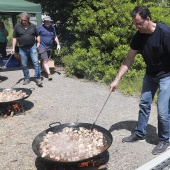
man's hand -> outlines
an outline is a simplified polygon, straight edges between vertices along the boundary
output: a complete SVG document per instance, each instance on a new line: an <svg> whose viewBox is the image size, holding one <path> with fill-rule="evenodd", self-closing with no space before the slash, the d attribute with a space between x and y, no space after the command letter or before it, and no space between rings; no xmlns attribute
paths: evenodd
<svg viewBox="0 0 170 170"><path fill-rule="evenodd" d="M57 45L57 49L59 52L61 48L59 44Z"/></svg>
<svg viewBox="0 0 170 170"><path fill-rule="evenodd" d="M111 92L115 91L117 86L118 86L118 83L119 81L115 79L110 85L110 92Z"/></svg>
<svg viewBox="0 0 170 170"><path fill-rule="evenodd" d="M40 46L40 42L37 42L36 47L37 48L41 47Z"/></svg>
<svg viewBox="0 0 170 170"><path fill-rule="evenodd" d="M11 52L11 54L14 54L15 53L15 49L12 49Z"/></svg>

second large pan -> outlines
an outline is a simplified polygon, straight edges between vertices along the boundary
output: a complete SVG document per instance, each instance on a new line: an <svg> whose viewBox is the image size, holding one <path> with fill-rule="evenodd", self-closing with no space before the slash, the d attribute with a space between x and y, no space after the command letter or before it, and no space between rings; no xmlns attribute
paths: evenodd
<svg viewBox="0 0 170 170"><path fill-rule="evenodd" d="M92 124L86 123L68 123L66 124L61 124L57 126L51 127L45 130L35 137L32 144L32 148L35 154L39 157L47 161L54 163L69 164L82 162L97 158L98 157L102 154L111 146L113 139L111 133L109 131L102 127L97 125L94 125L94 127L95 129L103 134L106 141L108 147L99 154L89 158L73 162L60 162L46 157L42 157L40 151L40 144L43 140L43 136L44 136L50 131L56 133L60 132L66 127L71 127L75 129L79 129L79 127L83 127L87 129L91 129ZM61 122L57 122L55 123L59 123Z"/></svg>
<svg viewBox="0 0 170 170"><path fill-rule="evenodd" d="M23 88L8 88L10 89L6 88L0 88L0 92L2 92L6 90L9 91L13 91L14 90L18 91L23 90L21 91L27 94L27 96L26 97L14 100L10 101L12 100L5 102L1 102L0 100L0 104L12 103L15 102L23 100L27 98L32 94L32 90L31 89Z"/></svg>

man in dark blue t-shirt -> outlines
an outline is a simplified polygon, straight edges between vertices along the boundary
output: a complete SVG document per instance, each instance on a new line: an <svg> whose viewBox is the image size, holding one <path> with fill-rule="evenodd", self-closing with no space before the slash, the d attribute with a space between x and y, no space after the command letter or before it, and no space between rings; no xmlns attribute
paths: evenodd
<svg viewBox="0 0 170 170"><path fill-rule="evenodd" d="M133 22L136 27L137 31L132 40L130 46L131 47L126 58L119 71L116 77L110 85L110 92L115 91L116 88L119 82L122 77L128 70L132 64L136 55L139 53L142 55L144 60L146 64L146 73L143 79L143 83L140 102L139 105L140 109L139 110L138 122L135 131L129 136L122 139L122 142L127 142L144 141L146 134L146 126L147 126L150 114L152 101L157 90L158 90L158 100L157 104L158 110L158 132L159 142L153 150L152 154L156 155L161 153L165 151L170 145L170 98L170 28L166 25L158 23L151 22L151 14L148 8L140 5L135 7L131 14Z"/></svg>
<svg viewBox="0 0 170 170"><path fill-rule="evenodd" d="M40 40L40 45L38 49L41 56L43 66L47 74L48 78L48 80L52 80L52 78L48 64L48 62L51 58L52 50L53 46L53 42L55 41L57 45L57 50L60 50L60 46L59 41L54 28L52 25L52 22L51 17L47 16L46 15L43 19L43 24L38 27L37 30Z"/></svg>

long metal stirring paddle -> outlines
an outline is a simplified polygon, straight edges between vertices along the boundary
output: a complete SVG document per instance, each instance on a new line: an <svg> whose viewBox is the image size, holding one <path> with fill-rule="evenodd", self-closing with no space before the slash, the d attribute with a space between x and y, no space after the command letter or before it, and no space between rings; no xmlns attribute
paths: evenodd
<svg viewBox="0 0 170 170"><path fill-rule="evenodd" d="M102 108L98 114L96 119L92 125L90 129L91 129L92 132L94 126L100 115L102 111L108 100L112 92L110 92L103 106L102 107Z"/></svg>

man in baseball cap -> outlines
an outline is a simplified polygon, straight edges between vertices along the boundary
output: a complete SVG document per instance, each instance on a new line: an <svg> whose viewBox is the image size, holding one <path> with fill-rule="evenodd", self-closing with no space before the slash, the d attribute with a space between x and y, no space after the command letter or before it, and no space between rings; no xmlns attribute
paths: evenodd
<svg viewBox="0 0 170 170"><path fill-rule="evenodd" d="M43 21L48 21L52 22L53 21L50 16L45 16L43 19Z"/></svg>
<svg viewBox="0 0 170 170"><path fill-rule="evenodd" d="M47 16L46 15L43 19L43 24L38 27L37 30L40 39L40 43L38 47L39 52L42 60L42 64L47 74L48 80L52 80L52 78L48 64L48 62L51 58L53 46L53 42L55 41L57 45L57 50L60 51L60 44L58 38L56 34L55 28L52 26L52 22L51 17Z"/></svg>

